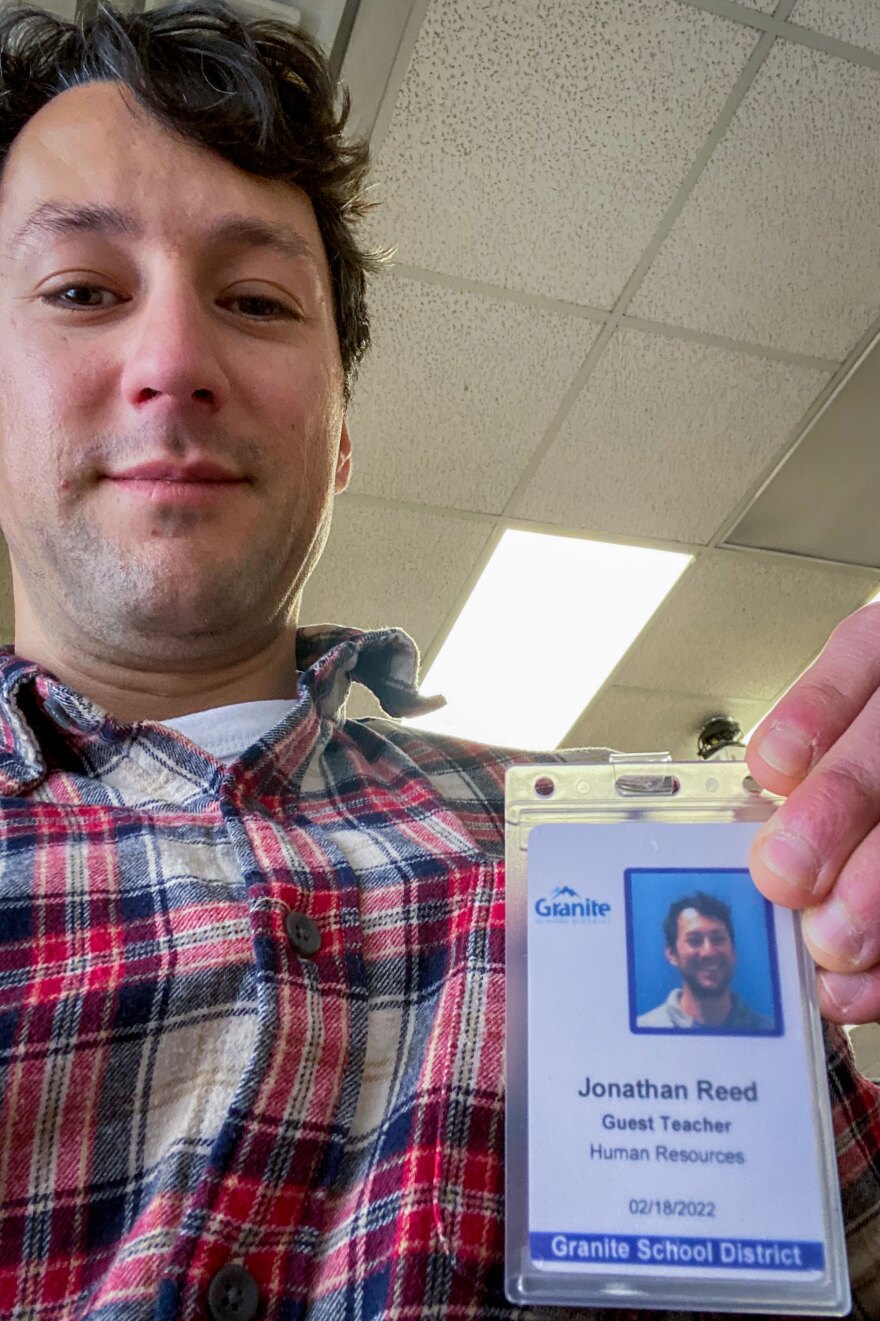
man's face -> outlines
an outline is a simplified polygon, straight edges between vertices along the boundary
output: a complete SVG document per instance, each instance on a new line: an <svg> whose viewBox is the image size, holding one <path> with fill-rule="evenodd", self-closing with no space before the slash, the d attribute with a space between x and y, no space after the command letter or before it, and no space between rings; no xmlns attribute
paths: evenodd
<svg viewBox="0 0 880 1321"><path fill-rule="evenodd" d="M59 628L66 620L108 652L156 661L202 657L213 644L268 630L286 615L324 543L334 491L345 487L349 463L342 374L327 261L311 203L296 187L251 177L206 151L177 139L135 106L118 84L106 82L75 88L56 97L31 119L13 143L0 188L0 517L10 548L17 590ZM33 229L12 248L17 231L47 202L69 208L112 209L122 218L113 226L84 223ZM254 241L248 222L286 227L289 249Z"/></svg>
<svg viewBox="0 0 880 1321"><path fill-rule="evenodd" d="M693 908L686 908L679 915L675 949L666 949L666 957L679 970L685 983L698 998L709 998L722 995L727 991L735 969L735 951L725 924L717 918L705 916Z"/></svg>

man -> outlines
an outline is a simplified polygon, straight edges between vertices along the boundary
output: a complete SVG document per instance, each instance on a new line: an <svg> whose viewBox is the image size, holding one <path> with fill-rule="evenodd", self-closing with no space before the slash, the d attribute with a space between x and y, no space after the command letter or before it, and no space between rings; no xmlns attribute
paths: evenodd
<svg viewBox="0 0 880 1321"><path fill-rule="evenodd" d="M705 1029L715 1032L757 1033L772 1032L774 1025L772 1019L758 1013L730 989L736 965L734 932L730 906L715 896L698 891L673 902L663 922L666 958L681 974L683 986L673 989L662 1004L638 1017L637 1026L645 1028Z"/></svg>
<svg viewBox="0 0 880 1321"><path fill-rule="evenodd" d="M518 755L376 722L346 722L343 702L352 679L370 684L391 715L417 710L415 650L401 634L296 629L299 598L351 469L345 404L368 334L362 287L371 262L356 240L366 153L344 143L328 74L316 49L284 25L246 26L220 3L122 15L104 8L81 30L33 10L0 15L0 521L12 556L16 641L0 661L0 1304L16 1321L479 1317L513 1315L501 1294L503 1081L503 771ZM755 875L771 897L844 921L843 938L809 936L824 969L823 1002L831 1019L870 1017L880 1004L880 923L868 877L876 850L880 630L875 609L843 627L814 671L769 721L752 757L752 772L792 795ZM876 1146L865 1123L876 1093L855 1074L841 1033L828 1039L854 1286L862 1316L879 1312Z"/></svg>

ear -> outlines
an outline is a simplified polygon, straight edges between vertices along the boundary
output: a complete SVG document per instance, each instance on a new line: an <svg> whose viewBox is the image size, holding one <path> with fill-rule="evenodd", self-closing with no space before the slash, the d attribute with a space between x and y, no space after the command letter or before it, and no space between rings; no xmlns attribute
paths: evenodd
<svg viewBox="0 0 880 1321"><path fill-rule="evenodd" d="M675 951L667 946L665 949L666 958L670 964L677 968L679 964Z"/></svg>
<svg viewBox="0 0 880 1321"><path fill-rule="evenodd" d="M343 418L339 447L336 464L335 487L335 493L340 494L347 488L351 474L351 442L347 422L347 417Z"/></svg>

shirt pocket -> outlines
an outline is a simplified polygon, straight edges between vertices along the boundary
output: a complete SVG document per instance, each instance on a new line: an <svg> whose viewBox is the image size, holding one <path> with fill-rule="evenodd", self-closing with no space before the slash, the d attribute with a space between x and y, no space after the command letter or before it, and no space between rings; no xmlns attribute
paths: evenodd
<svg viewBox="0 0 880 1321"><path fill-rule="evenodd" d="M434 1167L433 1210L439 1241L455 1273L494 1295L503 1293L504 1213L504 1068L505 994L504 971L504 882L503 862L479 865L469 879L466 898L456 913L448 978L437 1011L437 1122Z"/></svg>

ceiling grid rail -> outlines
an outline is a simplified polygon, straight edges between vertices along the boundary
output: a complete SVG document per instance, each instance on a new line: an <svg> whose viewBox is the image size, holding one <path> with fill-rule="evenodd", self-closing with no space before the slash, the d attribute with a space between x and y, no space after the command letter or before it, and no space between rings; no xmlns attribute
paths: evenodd
<svg viewBox="0 0 880 1321"><path fill-rule="evenodd" d="M748 26L760 29L781 38L854 63L880 71L880 55L866 49L799 25L786 21L792 7L784 9L780 4L775 13L771 15L736 4L733 0L676 0L676 2Z"/></svg>
<svg viewBox="0 0 880 1321"><path fill-rule="evenodd" d="M500 286L466 277L393 262L385 270L390 278L406 279L529 307L554 314L575 317L601 324L607 323L613 314L613 310L569 302L546 295ZM836 372L845 364L840 360L802 353L624 313L618 317L618 327L715 347L745 355L819 371Z"/></svg>

